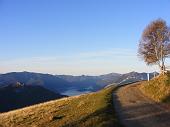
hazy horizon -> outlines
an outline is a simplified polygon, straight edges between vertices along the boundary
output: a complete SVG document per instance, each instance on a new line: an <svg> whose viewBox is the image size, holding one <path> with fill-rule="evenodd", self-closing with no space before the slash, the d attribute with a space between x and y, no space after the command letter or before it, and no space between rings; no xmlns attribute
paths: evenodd
<svg viewBox="0 0 170 127"><path fill-rule="evenodd" d="M89 0L83 1L75 0L71 1L67 0L60 1L34 0L25 1L21 0L11 1L13 0L0 0L0 14L1 18L0 23L0 52L0 73L24 71L45 73L54 74L86 75L100 75L114 72L117 73L125 73L133 71L140 72L149 72L158 71L157 67L146 66L144 62L137 57L138 44L143 30L150 22L158 18L162 18L170 25L169 9L170 1L166 0L163 2L160 0L149 0L151 1L144 0L138 1L132 0L122 1L124 0L117 1L105 0L107 1L99 0Z"/></svg>
<svg viewBox="0 0 170 127"><path fill-rule="evenodd" d="M57 75L63 75L78 76L84 76L82 75L87 76L98 76L105 75L113 73L118 74L125 74L133 72L142 73L153 73L158 72L159 74L159 71L154 71L156 70L152 71L142 71L140 72L136 71L132 71L123 73L115 72L102 73L98 74L68 74L64 73L66 74L62 73L52 73L42 72L28 71L12 71L1 73L0 74L16 73L28 72L29 73L38 73L42 74Z"/></svg>

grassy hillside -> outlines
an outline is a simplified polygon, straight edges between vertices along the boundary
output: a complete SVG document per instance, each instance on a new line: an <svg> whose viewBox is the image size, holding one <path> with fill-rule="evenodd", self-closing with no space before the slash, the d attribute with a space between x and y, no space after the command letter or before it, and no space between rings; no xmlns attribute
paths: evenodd
<svg viewBox="0 0 170 127"><path fill-rule="evenodd" d="M141 91L146 95L150 97L155 100L155 101L160 102L170 103L170 73L165 74L167 75L162 75L158 76L150 81L148 83L147 81L142 83L142 85L140 87Z"/></svg>
<svg viewBox="0 0 170 127"><path fill-rule="evenodd" d="M118 127L119 125L117 120L114 114L113 108L112 97L112 91L116 88L112 87L109 87L95 93L87 94L79 96L64 98L59 100L53 101L48 102L18 110L13 111L6 113L0 114L0 127L54 127L72 127L114 127Z"/></svg>

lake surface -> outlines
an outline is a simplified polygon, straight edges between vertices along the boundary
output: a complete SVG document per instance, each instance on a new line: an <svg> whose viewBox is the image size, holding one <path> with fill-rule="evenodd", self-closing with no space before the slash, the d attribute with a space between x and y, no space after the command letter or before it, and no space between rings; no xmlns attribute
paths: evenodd
<svg viewBox="0 0 170 127"><path fill-rule="evenodd" d="M75 89L71 89L69 90L68 90L62 93L61 94L69 96L82 95L80 94L90 93L92 91L79 91Z"/></svg>

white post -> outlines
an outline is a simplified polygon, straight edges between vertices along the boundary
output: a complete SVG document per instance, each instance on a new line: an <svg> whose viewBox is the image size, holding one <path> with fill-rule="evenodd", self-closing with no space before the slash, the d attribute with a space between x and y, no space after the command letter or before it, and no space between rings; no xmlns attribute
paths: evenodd
<svg viewBox="0 0 170 127"><path fill-rule="evenodd" d="M148 82L150 79L149 72L148 74L147 72L147 76Z"/></svg>

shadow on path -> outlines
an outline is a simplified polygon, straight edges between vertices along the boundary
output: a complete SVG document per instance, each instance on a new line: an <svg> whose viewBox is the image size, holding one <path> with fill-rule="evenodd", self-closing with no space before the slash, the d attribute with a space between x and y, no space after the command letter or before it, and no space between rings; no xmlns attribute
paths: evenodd
<svg viewBox="0 0 170 127"><path fill-rule="evenodd" d="M114 105L116 110L116 112L120 120L125 127L170 127L170 110L164 109L162 106L147 98L142 94L136 86L136 83L135 85L129 86L121 87L114 93L113 94Z"/></svg>

